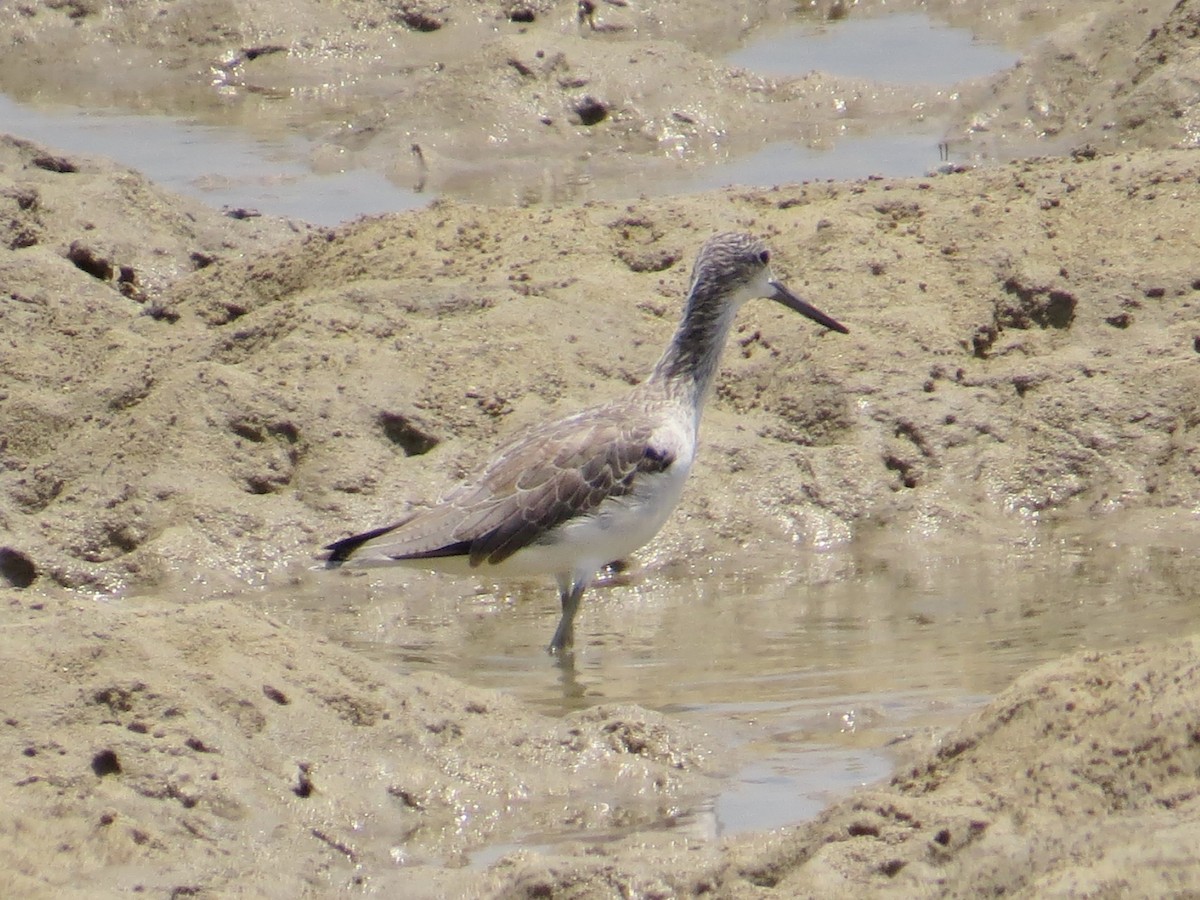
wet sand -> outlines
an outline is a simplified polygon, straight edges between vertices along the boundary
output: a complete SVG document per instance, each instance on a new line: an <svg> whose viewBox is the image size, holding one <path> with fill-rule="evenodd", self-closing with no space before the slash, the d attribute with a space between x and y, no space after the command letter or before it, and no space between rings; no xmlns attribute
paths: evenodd
<svg viewBox="0 0 1200 900"><path fill-rule="evenodd" d="M698 196L552 206L474 206L441 199L424 209L323 228L265 217L235 218L167 193L119 166L10 138L1 139L0 560L4 676L1 893L26 896L197 895L590 896L968 894L1160 896L1197 890L1195 646L1185 612L1196 585L1200 271L1196 259L1200 159L1188 145L1190 105L1182 44L1194 5L1150 4L1133 17L1119 5L1059 5L1023 66L960 99L963 138L1070 152L926 177L731 189ZM434 498L522 424L618 393L647 370L674 324L693 253L711 232L736 228L763 234L785 281L852 328L849 336L821 334L763 303L744 309L703 427L701 457L677 515L620 584L585 608L579 624L583 660L676 654L685 586L796 555L760 634L813 625L785 602L801 595L835 619L853 608L865 547L888 541L876 579L920 579L919 548L991 547L1000 561L1053 528L1096 536L1083 568L1121 563L1103 603L1148 611L1131 638L1084 633L1077 652L1028 673L963 723L920 734L896 728L892 779L837 799L810 823L723 838L679 822L710 802L733 766L724 742L678 711L659 678L658 711L628 701L550 708L473 681L471 662L492 626L533 647L552 630L552 591L540 583L473 604L469 583L416 576L376 583L310 570L320 544ZM781 116L812 123L837 84L820 76L765 85L719 65L730 23L666 3L654 13L603 4L599 23L576 22L574 6L530 4L531 23L512 23L507 9L453 7L432 33L434 11L405 5L402 23L367 4L354 24L296 3L214 31L212 9L149 31L157 8L135 3L119 12L37 10L7 24L31 83L49 79L51 53L93 46L52 83L85 98L90 64L139 59L105 84L111 102L158 78L152 109L208 92L190 77L233 47L292 47L216 67L241 79L261 59L254 90L292 92L346 70L366 81L383 45L431 54L379 97L438 97L419 114L432 176L452 172L502 120L522 123L505 157L520 170L535 152L528 77L561 109L582 89L567 73L586 68L589 91L615 98L611 127L562 124L537 150L566 172L584 145L629 165L662 147L646 137L685 102L708 116L681 140L704 144L706 126L759 140ZM386 640L428 663L397 665L312 614L321 597L355 615L347 596L386 604ZM915 608L915 666L956 628L953 586L937 584L937 609ZM1045 629L1075 626L1017 578L1001 612ZM370 103L355 106L363 158L409 138L384 119L368 129ZM507 29L477 57L446 55L498 15ZM439 628L415 626L405 608L437 596ZM567 62L525 76L519 63L557 45ZM913 100L909 92L864 90L879 115ZM636 86L614 61L617 45L647 65ZM468 128L456 132L440 102L475 111ZM1099 93L1061 68L1068 63L1112 83ZM537 844L468 866L481 847ZM1105 539L1156 551L1105 557ZM561 834L607 834L604 842L537 840ZM1035 15L989 26L1011 36ZM879 606L860 620L884 624L895 611Z"/></svg>

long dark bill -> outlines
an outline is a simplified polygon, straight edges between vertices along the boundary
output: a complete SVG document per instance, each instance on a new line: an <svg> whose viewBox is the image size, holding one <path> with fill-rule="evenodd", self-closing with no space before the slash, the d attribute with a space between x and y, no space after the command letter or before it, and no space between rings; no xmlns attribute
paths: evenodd
<svg viewBox="0 0 1200 900"><path fill-rule="evenodd" d="M780 282L774 281L770 283L774 290L770 298L828 328L843 334L848 334L848 328L797 296Z"/></svg>

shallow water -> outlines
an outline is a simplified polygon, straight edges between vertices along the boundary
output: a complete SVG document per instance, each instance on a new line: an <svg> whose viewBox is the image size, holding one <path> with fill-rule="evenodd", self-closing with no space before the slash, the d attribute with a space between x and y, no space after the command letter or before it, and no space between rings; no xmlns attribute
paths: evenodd
<svg viewBox="0 0 1200 900"><path fill-rule="evenodd" d="M254 97L246 108L213 99L191 116L141 115L118 109L23 103L0 93L0 129L66 152L100 154L139 170L162 186L218 207L244 208L329 226L360 216L422 207L438 195L389 171L351 165L341 168L336 148L305 137L335 113L319 103L279 99L260 115L253 114ZM700 192L729 185L765 186L815 179L922 175L944 162L940 146L947 124L914 109L910 123L897 127L894 118L873 129L870 121L846 120L817 129L802 142L780 141L748 154L730 155L702 165L690 159L648 159L643 170L630 171L626 158L590 160L577 171L539 176L531 183L529 171L543 167L487 158L442 180L441 194L464 202L507 203L529 200L554 203ZM949 28L921 14L893 14L880 18L785 26L757 31L727 62L773 77L796 76L817 68L841 76L888 81L922 81L949 87L960 81L1000 71L1016 60L1016 54L973 39L965 29ZM353 119L354 97L342 97L335 115Z"/></svg>
<svg viewBox="0 0 1200 900"><path fill-rule="evenodd" d="M137 115L117 110L87 110L60 105L40 107L19 103L0 93L0 130L61 150L105 156L142 173L161 186L217 207L245 208L272 215L292 217L327 226L359 215L400 211L422 207L432 198L395 184L371 168L318 173L306 161L313 147L299 136L253 137L234 125L218 125L181 117Z"/></svg>
<svg viewBox="0 0 1200 900"><path fill-rule="evenodd" d="M33 107L0 94L0 129L64 152L103 155L142 173L161 186L218 208L240 208L329 226L361 216L418 209L438 197L438 193L398 184L372 168L350 168L340 171L314 171L307 160L318 153L316 146L295 135L275 138L251 137L236 127L177 117L135 115L116 110L84 110L65 106ZM841 124L813 133L811 143L773 142L756 152L701 166L682 160L653 160L641 171L629 172L623 160L598 161L585 171L536 188L537 200L556 203L588 198L617 200L642 195L671 195L703 192L733 185L764 186L818 179L850 179L867 175L914 176L932 171L945 161L940 145L945 123L920 120L905 128L877 134L859 125ZM503 204L531 194L523 173L483 168L457 178L441 194L466 202Z"/></svg>
<svg viewBox="0 0 1200 900"><path fill-rule="evenodd" d="M552 716L599 703L635 703L667 712L698 729L734 760L721 792L706 805L680 816L674 826L710 837L802 821L851 788L886 777L895 762L894 749L918 750L1032 666L1084 648L1106 650L1194 631L1197 576L1200 572L1200 518L1147 512L1030 530L1017 539L989 542L866 535L848 546L824 552L779 548L768 557L670 561L586 596L576 633L579 644L574 669L554 665L543 650L557 620L557 598L549 580L505 588L403 570L365 575L311 573L298 592L271 594L269 612L287 622L325 633L402 672L429 669L512 694ZM524 845L568 839L607 840L615 834L530 835ZM481 848L476 865L502 855L504 847Z"/></svg>
<svg viewBox="0 0 1200 900"><path fill-rule="evenodd" d="M921 13L895 13L873 18L850 17L830 22L793 24L761 31L746 45L727 57L727 62L773 77L799 76L815 70L834 75L893 83L918 83L948 86L970 79L986 77L1015 64L1019 54L990 42L977 40L968 29L947 26Z"/></svg>

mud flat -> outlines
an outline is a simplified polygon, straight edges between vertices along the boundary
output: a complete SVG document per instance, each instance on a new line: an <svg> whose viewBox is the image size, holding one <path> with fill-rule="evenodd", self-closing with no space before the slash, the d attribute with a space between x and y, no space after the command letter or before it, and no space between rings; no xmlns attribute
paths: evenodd
<svg viewBox="0 0 1200 900"><path fill-rule="evenodd" d="M744 310L704 425L702 454L678 515L636 562L650 579L694 559L749 560L788 543L837 552L872 534L920 543L955 536L1006 550L1046 522L1110 522L1170 535L1176 551L1156 563L1182 595L1197 583L1200 392L1200 158L1170 123L1188 122L1189 99L1175 93L1160 128L1096 112L1071 152L915 179L868 179L562 207L478 206L449 202L329 228L218 212L167 193L118 165L5 137L0 146L0 532L3 799L1 892L15 896L212 895L592 896L970 894L1157 896L1198 891L1196 642L1174 628L1132 648L1082 651L1031 672L925 751L900 745L893 778L837 801L810 823L724 840L665 826L712 794L723 771L719 748L672 716L630 705L601 705L556 718L438 673L403 673L271 615L269 597L312 586L311 556L322 542L436 496L521 424L618 392L645 372L672 328L694 250L714 230L749 229L766 237L785 280L852 328L849 336L823 335L761 303ZM1117 101L1159 77L1139 49L1184 33L1195 4L1146 5L1140 32L1114 3L1077 18L1064 3L1053 41L1098 67L1097 28L1142 59ZM25 27L23 53L48 52L39 31L90 45L107 19L83 3L74 32L38 22L61 12L39 7L7 27ZM468 866L471 851L540 834L618 827L624 839L515 850L486 866ZM594 41L566 9L530 6L565 41ZM239 41L182 41L178 67ZM1189 65L1164 43L1158 66Z"/></svg>

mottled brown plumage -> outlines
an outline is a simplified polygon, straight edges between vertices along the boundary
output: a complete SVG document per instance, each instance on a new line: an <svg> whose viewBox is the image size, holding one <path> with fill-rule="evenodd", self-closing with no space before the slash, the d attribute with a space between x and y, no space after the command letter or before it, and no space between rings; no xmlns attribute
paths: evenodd
<svg viewBox="0 0 1200 900"><path fill-rule="evenodd" d="M597 408L529 430L496 454L476 479L461 485L446 495L438 506L374 532L347 538L329 545L331 563L346 561L364 542L389 535L386 553L396 559L466 554L470 565L499 564L524 546L532 544L572 517L589 514L605 500L629 494L638 475L664 471L674 460L673 450L651 446L651 429L644 423L629 423L627 401Z"/></svg>

